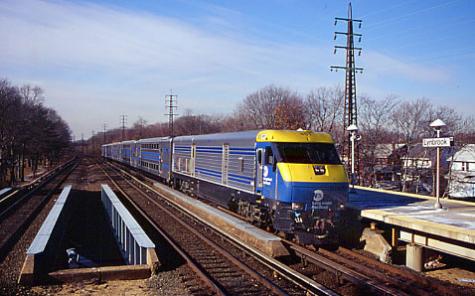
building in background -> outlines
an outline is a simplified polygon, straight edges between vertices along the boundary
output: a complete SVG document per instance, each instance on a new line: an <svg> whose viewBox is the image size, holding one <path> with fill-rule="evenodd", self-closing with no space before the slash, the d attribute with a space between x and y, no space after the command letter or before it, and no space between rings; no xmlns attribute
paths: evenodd
<svg viewBox="0 0 475 296"><path fill-rule="evenodd" d="M448 196L452 198L469 199L475 199L475 144L465 145L452 156L447 159L450 163L450 169L446 177L448 180Z"/></svg>
<svg viewBox="0 0 475 296"><path fill-rule="evenodd" d="M421 146L423 145L419 143L408 147L406 154L401 157L401 177L402 191L407 192L412 192L422 194L433 194L434 184L435 179L436 149L432 148L425 148ZM449 165L448 158L454 155L455 151L454 147L443 147L441 150L440 164L441 172L441 176L446 174L449 170ZM447 186L447 180L443 179L441 181L441 191L442 193Z"/></svg>

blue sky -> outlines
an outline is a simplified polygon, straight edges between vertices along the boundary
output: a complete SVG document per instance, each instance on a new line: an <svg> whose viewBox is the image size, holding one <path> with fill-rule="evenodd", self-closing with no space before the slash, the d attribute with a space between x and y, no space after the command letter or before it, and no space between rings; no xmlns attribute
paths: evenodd
<svg viewBox="0 0 475 296"><path fill-rule="evenodd" d="M77 139L82 133L87 137L95 130L101 130L104 122L110 127L119 127L119 114L127 114L130 126L140 115L149 122L165 121L164 97L171 89L178 94L179 114L190 108L194 113L227 114L248 94L269 84L288 87L304 94L317 87L343 84L343 72L329 72L329 65L344 63L344 51L333 54L333 45L344 44L343 37L333 41L333 32L345 30L343 24L334 25L334 16L346 17L348 1L285 0L257 1L73 1L2 0L0 6L0 77L8 78L15 84L29 83L41 86L46 92L46 105L53 107L67 120ZM364 49L356 64L366 69L358 78L358 92L378 100L392 94L407 100L426 97L439 105L447 105L467 115L475 115L475 88L472 70L475 66L475 0L430 1L362 1L353 1L353 17L363 19L361 45Z"/></svg>

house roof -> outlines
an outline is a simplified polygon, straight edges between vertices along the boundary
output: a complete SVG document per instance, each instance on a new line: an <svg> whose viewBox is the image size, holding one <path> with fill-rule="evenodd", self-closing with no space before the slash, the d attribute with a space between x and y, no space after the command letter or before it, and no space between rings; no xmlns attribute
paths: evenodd
<svg viewBox="0 0 475 296"><path fill-rule="evenodd" d="M419 143L409 147L407 153L401 159L425 159L435 161L436 157L436 148L427 148L423 147L421 143ZM442 147L441 152L441 166L445 166L450 157L455 153L455 147Z"/></svg>
<svg viewBox="0 0 475 296"><path fill-rule="evenodd" d="M388 158L394 151L405 146L405 144L377 144L375 148L374 154L376 158Z"/></svg>
<svg viewBox="0 0 475 296"><path fill-rule="evenodd" d="M466 162L475 162L475 144L467 144L457 151L453 156L448 158L447 161L452 161L453 157L453 161Z"/></svg>

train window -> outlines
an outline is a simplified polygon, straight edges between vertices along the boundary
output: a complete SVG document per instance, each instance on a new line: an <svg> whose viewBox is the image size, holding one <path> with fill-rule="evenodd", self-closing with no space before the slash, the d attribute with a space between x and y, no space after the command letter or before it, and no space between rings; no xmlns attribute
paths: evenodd
<svg viewBox="0 0 475 296"><path fill-rule="evenodd" d="M266 159L265 160L265 164L272 164L274 163L274 159L272 149L271 147L266 147L265 152Z"/></svg>
<svg viewBox="0 0 475 296"><path fill-rule="evenodd" d="M329 143L278 143L277 146L281 158L281 161L291 163L300 163L323 164L342 164L334 145Z"/></svg>
<svg viewBox="0 0 475 296"><path fill-rule="evenodd" d="M262 151L263 150L259 149L257 151L257 161L259 165L262 165Z"/></svg>

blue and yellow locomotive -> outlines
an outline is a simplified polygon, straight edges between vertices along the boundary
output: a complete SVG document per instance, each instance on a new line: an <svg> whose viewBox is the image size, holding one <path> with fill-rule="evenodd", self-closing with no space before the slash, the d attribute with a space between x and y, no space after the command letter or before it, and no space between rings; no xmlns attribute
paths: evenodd
<svg viewBox="0 0 475 296"><path fill-rule="evenodd" d="M251 222L295 237L300 243L317 245L335 243L341 214L346 204L348 192L348 179L335 147L332 137L326 133L317 133L308 131L272 130L259 130L239 132L149 139L130 142L108 144L103 146L103 156L122 162L155 175L176 188L191 195L211 200L238 213ZM120 156L111 155L111 151L125 154ZM110 148L121 144L122 149Z"/></svg>

